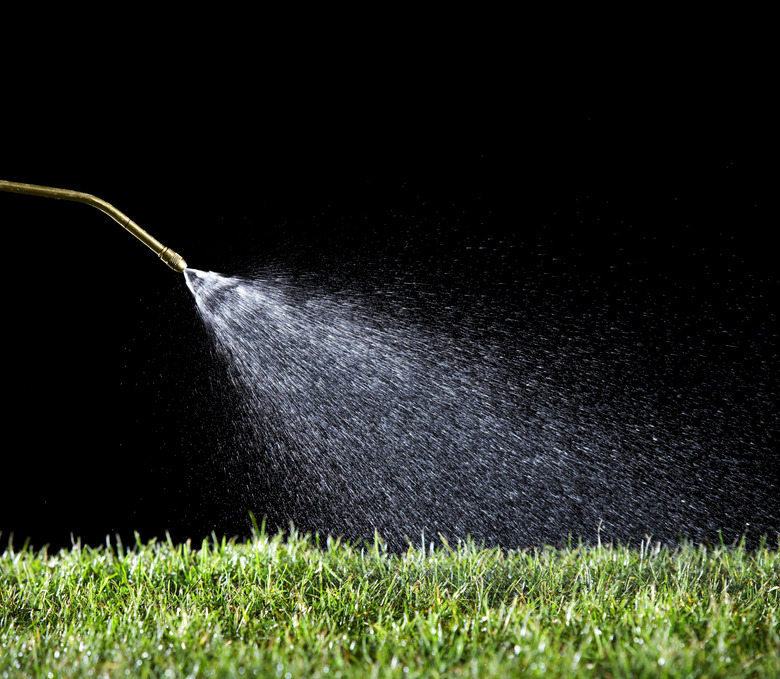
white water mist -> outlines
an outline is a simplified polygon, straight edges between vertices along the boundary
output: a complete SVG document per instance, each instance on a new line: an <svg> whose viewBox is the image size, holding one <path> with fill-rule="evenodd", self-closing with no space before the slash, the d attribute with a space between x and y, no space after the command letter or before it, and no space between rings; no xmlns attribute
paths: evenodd
<svg viewBox="0 0 780 679"><path fill-rule="evenodd" d="M520 347L469 331L469 324L447 328L428 319L390 313L392 302L380 310L363 297L272 278L241 278L188 269L185 273L200 314L224 362L226 378L242 397L242 417L249 433L237 454L251 457L258 485L273 486L275 509L309 531L369 539L375 530L395 548L422 536L473 539L512 547L562 542L568 536L592 538L600 525L602 538L641 539L647 534L672 541L678 537L708 538L729 525L738 532L747 526L728 517L736 488L746 482L736 458L728 458L733 443L659 407L658 394L641 381L625 336L607 353L575 338L567 348L551 351L544 337L526 333ZM733 479L720 478L724 468L733 470Z"/></svg>

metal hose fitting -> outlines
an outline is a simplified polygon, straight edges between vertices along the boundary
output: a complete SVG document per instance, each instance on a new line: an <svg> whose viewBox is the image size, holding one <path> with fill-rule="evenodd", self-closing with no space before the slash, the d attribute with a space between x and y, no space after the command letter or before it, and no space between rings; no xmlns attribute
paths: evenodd
<svg viewBox="0 0 780 679"><path fill-rule="evenodd" d="M171 249L164 246L124 214L105 201L92 195L75 191L36 185L0 180L0 190L10 192L80 202L97 208L111 217L157 254L167 266L178 272L182 272L187 268L187 264L183 258Z"/></svg>

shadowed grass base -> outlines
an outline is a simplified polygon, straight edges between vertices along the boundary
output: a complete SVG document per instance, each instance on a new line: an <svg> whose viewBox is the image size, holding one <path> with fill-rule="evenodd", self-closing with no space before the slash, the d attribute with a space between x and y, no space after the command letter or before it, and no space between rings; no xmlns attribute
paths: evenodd
<svg viewBox="0 0 780 679"><path fill-rule="evenodd" d="M526 673L532 676L772 677L780 675L780 557L776 546L749 551L739 547L682 547L671 550L648 543L633 547L607 546L503 553L466 544L436 550L412 549L400 556L388 555L379 542L364 548L302 536L293 531L287 537L260 534L248 544L214 540L200 545L139 542L129 549L117 543L100 549L77 546L57 554L7 548L0 559L0 676L139 676L378 677L453 676L502 677Z"/></svg>

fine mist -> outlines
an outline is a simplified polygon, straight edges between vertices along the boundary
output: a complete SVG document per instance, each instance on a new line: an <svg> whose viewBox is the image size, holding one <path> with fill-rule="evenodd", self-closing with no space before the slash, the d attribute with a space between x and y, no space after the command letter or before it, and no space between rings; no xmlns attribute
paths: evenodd
<svg viewBox="0 0 780 679"><path fill-rule="evenodd" d="M371 539L376 530L393 550L414 543L465 538L510 548L564 543L567 539L639 541L649 536L666 542L736 540L745 535L749 542L778 529L771 498L777 489L759 472L763 443L748 412L715 388L729 370L716 367L695 393L682 394L663 372L649 369L638 331L605 313L581 318L529 297L490 328L478 314L414 316L401 291L370 295L271 274L235 278L188 268L186 278L220 361L219 381L238 397L226 463L248 482L244 508L284 529L291 520L301 530L356 540ZM663 352L674 353L677 341L667 338Z"/></svg>

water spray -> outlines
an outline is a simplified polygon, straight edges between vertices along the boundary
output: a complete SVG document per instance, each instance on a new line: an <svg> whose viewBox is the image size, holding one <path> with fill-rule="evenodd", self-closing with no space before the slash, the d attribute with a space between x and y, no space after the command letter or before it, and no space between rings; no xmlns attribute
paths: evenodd
<svg viewBox="0 0 780 679"><path fill-rule="evenodd" d="M73 201L88 204L107 214L157 254L167 266L176 271L183 272L187 267L185 260L178 254L158 241L123 213L105 201L93 195L75 191L30 184L0 180L0 190L10 192Z"/></svg>

